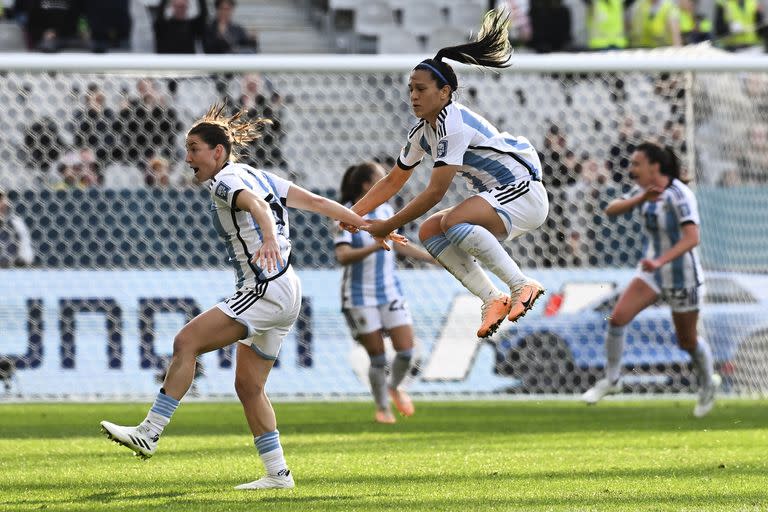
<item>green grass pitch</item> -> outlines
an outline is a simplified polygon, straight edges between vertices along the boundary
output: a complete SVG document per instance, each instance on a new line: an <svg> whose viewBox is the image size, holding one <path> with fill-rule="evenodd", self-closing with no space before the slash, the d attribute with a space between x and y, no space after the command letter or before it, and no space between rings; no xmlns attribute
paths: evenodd
<svg viewBox="0 0 768 512"><path fill-rule="evenodd" d="M709 417L698 421L691 416L692 400L608 401L590 408L576 402L536 401L461 402L417 402L417 415L387 427L372 423L372 405L365 403L276 403L282 442L298 487L289 491L234 491L233 486L260 477L263 471L238 403L183 403L169 426L153 459L144 462L99 434L100 419L134 425L144 417L147 404L0 404L0 510L17 511L312 511L477 511L492 510L615 511L632 510L711 511L768 510L768 402L723 399Z"/></svg>

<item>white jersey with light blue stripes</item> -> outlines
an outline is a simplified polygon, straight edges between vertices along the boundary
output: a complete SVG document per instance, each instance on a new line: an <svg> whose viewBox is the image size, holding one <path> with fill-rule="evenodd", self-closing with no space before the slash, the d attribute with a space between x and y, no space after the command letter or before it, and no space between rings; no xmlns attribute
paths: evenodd
<svg viewBox="0 0 768 512"><path fill-rule="evenodd" d="M381 249L361 260L344 267L342 282L342 308L347 309L353 307L376 306L390 303L403 297L401 285L396 275L396 267L394 251L388 251ZM345 230L340 230L334 240L335 245L348 244L355 248L361 248L377 243L369 233L362 231L351 233ZM367 219L388 219L395 213L389 204L385 203L363 217Z"/></svg>
<svg viewBox="0 0 768 512"><path fill-rule="evenodd" d="M466 178L468 188L476 193L487 191L496 187L522 181L541 181L542 167L536 150L524 136L513 136L506 132L501 132L483 117L458 103L449 102L439 114L434 128L422 118L409 132L407 142L399 155L398 164L403 169L411 169L420 163L426 153L434 159L434 167L449 165L460 166L459 174Z"/></svg>
<svg viewBox="0 0 768 512"><path fill-rule="evenodd" d="M229 259L236 272L236 285L238 289L244 287L253 288L281 274L288 263L291 245L289 239L289 223L286 202L291 182L265 171L260 170L244 164L228 162L209 183L212 198L211 211L214 227L224 242ZM250 261L262 243L261 230L249 212L236 208L236 197L244 189L262 198L270 205L277 229L276 234L284 264L270 272Z"/></svg>
<svg viewBox="0 0 768 512"><path fill-rule="evenodd" d="M673 179L656 201L646 201L640 207L645 233L644 258L655 259L667 251L679 241L682 235L682 226L689 223L700 225L700 220L697 203L694 193L681 180ZM698 286L704 282L703 272L697 248L693 248L679 257L663 266L654 272L654 280L660 289L680 289ZM635 195L642 191L636 186L628 195Z"/></svg>

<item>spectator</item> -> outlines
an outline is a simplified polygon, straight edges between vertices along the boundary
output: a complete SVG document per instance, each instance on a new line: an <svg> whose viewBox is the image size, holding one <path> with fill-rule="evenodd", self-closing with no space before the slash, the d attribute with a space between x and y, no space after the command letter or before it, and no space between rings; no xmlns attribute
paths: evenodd
<svg viewBox="0 0 768 512"><path fill-rule="evenodd" d="M631 17L631 33L630 42L632 47L639 48L653 48L667 46L681 46L682 42L680 31L680 12L676 3L672 0L639 0L635 7Z"/></svg>
<svg viewBox="0 0 768 512"><path fill-rule="evenodd" d="M156 53L165 54L191 54L196 53L196 45L198 41L202 41L205 33L205 25L207 17L207 6L205 0L198 0L198 11L196 17L189 18L189 0L165 0L161 0L154 17L155 49ZM170 1L170 16L167 16L166 8Z"/></svg>
<svg viewBox="0 0 768 512"><path fill-rule="evenodd" d="M74 145L78 148L92 148L95 152L95 156L98 162L103 165L109 160L120 160L122 156L122 147L118 144L117 121L115 113L111 108L105 106L106 101L104 93L96 83L89 83L84 99L84 106L74 114L71 130L74 134Z"/></svg>
<svg viewBox="0 0 768 512"><path fill-rule="evenodd" d="M528 15L531 25L531 36L528 46L538 53L544 53L565 51L571 49L572 42L571 27L571 15L570 8L563 4L563 0L537 0L530 5Z"/></svg>
<svg viewBox="0 0 768 512"><path fill-rule="evenodd" d="M0 189L0 268L18 267L31 265L34 261L34 253L28 228L22 218L12 213L11 206L7 196L4 190Z"/></svg>
<svg viewBox="0 0 768 512"><path fill-rule="evenodd" d="M499 0L496 4L497 9L508 13L510 19L509 32L509 39L511 44L516 47L522 46L529 42L531 38L531 23L526 9L527 5L521 5L524 3L528 3L523 0Z"/></svg>
<svg viewBox="0 0 768 512"><path fill-rule="evenodd" d="M758 0L717 0L715 8L715 34L719 44L726 50L733 51L760 45L759 33L763 31L763 9Z"/></svg>
<svg viewBox="0 0 768 512"><path fill-rule="evenodd" d="M26 150L26 164L33 168L38 168L47 173L51 165L59 159L62 149L65 145L60 135L58 126L52 118L45 116L29 125L26 129L24 135L24 143Z"/></svg>
<svg viewBox="0 0 768 512"><path fill-rule="evenodd" d="M102 53L112 49L121 49L125 50L130 48L130 42L132 23L129 0L85 0L85 14L90 30L92 51L96 53Z"/></svg>
<svg viewBox="0 0 768 512"><path fill-rule="evenodd" d="M55 190L82 189L88 188L100 185L101 181L101 177L92 151L86 149L79 152L71 151L64 154L58 166L58 180L53 182L52 187Z"/></svg>
<svg viewBox="0 0 768 512"><path fill-rule="evenodd" d="M215 54L234 53L258 53L258 41L245 30L243 26L232 22L232 18L235 6L235 0L215 0L216 17L207 27L203 44L205 53Z"/></svg>
<svg viewBox="0 0 768 512"><path fill-rule="evenodd" d="M145 184L150 187L167 188L170 184L170 166L167 159L160 157L155 157L149 160L145 174Z"/></svg>
<svg viewBox="0 0 768 512"><path fill-rule="evenodd" d="M166 105L164 96L158 91L154 81L147 79L139 79L136 84L138 96L125 100L120 111L118 124L120 128L121 146L126 153L127 160L136 164L143 168L149 159L157 155L169 158L175 155L176 134L182 129L175 109Z"/></svg>
<svg viewBox="0 0 768 512"><path fill-rule="evenodd" d="M744 152L743 156L739 158L739 165L742 180L749 183L764 184L768 181L768 123L762 122L757 122L750 125L747 134L749 143Z"/></svg>
<svg viewBox="0 0 768 512"><path fill-rule="evenodd" d="M679 0L680 14L680 30L684 44L696 44L711 39L712 25L711 21L697 11L697 0Z"/></svg>
<svg viewBox="0 0 768 512"><path fill-rule="evenodd" d="M264 127L262 136L247 148L246 155L254 166L270 168L275 167L286 170L287 165L282 153L282 142L283 136L281 120L282 115L282 97L275 91L265 90L264 81L260 75L254 73L243 76L241 86L241 93L238 105L238 109L245 109L250 119L265 118L271 120L271 124Z"/></svg>
<svg viewBox="0 0 768 512"><path fill-rule="evenodd" d="M28 47L44 52L56 52L63 48L81 48L85 47L84 31L80 23L83 12L82 0L59 0L55 1L41 0L27 0L21 3L26 17L26 27Z"/></svg>
<svg viewBox="0 0 768 512"><path fill-rule="evenodd" d="M625 17L625 10L632 6L635 0L582 0L587 8L588 48L595 51L618 49L623 49L627 47L627 40L624 21Z"/></svg>

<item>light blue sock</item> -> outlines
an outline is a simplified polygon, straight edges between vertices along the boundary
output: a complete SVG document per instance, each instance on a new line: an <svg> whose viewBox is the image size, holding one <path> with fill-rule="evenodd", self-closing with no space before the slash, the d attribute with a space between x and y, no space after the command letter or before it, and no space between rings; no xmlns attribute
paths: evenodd
<svg viewBox="0 0 768 512"><path fill-rule="evenodd" d="M369 379L371 387L371 391L378 409L385 410L389 407L389 399L387 393L386 379L387 381L386 354L380 354L378 355L370 356Z"/></svg>
<svg viewBox="0 0 768 512"><path fill-rule="evenodd" d="M157 395L155 400L146 418L142 423L154 433L160 435L169 422L172 416L179 405L179 401L167 395L161 390Z"/></svg>
<svg viewBox="0 0 768 512"><path fill-rule="evenodd" d="M287 466L282 447L280 443L279 434L279 430L275 430L258 436L254 436L254 444L265 467L267 474L272 475L277 475L288 474Z"/></svg>
<svg viewBox="0 0 768 512"><path fill-rule="evenodd" d="M398 351L392 364L392 369L389 388L396 389L401 384L411 367L413 352L412 348L407 350Z"/></svg>

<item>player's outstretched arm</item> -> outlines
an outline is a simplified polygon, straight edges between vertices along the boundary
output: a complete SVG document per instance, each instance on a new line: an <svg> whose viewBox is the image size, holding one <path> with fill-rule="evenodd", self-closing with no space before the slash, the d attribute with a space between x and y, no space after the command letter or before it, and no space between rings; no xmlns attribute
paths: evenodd
<svg viewBox="0 0 768 512"><path fill-rule="evenodd" d="M617 216L628 212L639 206L644 202L649 201L655 201L663 191L663 189L659 187L650 187L629 198L621 198L611 201L604 210L607 215L612 216Z"/></svg>
<svg viewBox="0 0 768 512"><path fill-rule="evenodd" d="M299 186L292 184L289 189L287 196L287 205L292 208L296 208L321 214L325 216L359 228L368 224L361 216L337 202L313 193Z"/></svg>
<svg viewBox="0 0 768 512"><path fill-rule="evenodd" d="M399 191L400 191L413 172L404 170L395 164L391 170L385 177L374 184L371 188L356 204L352 206L352 210L361 215L365 215L387 201Z"/></svg>
<svg viewBox="0 0 768 512"><path fill-rule="evenodd" d="M268 203L262 198L247 190L242 190L237 196L235 204L240 210L248 211L258 225L262 235L262 244L252 258L252 262L269 271L272 271L285 264L282 258L276 236L277 231L274 217Z"/></svg>

